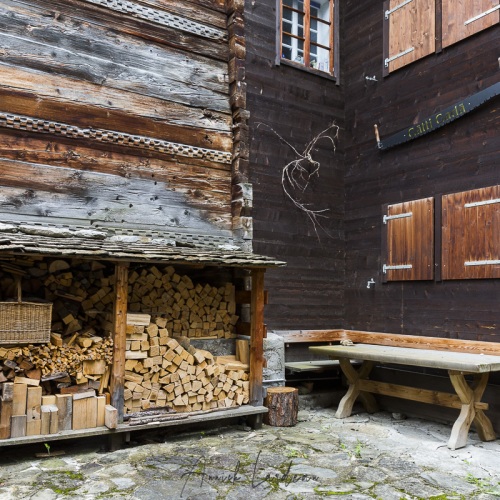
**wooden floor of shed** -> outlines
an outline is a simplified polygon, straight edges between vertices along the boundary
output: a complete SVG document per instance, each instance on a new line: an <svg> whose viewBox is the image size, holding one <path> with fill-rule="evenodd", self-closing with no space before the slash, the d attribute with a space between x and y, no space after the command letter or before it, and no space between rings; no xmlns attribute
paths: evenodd
<svg viewBox="0 0 500 500"><path fill-rule="evenodd" d="M199 424L205 423L211 421L233 419L244 417L254 416L267 413L268 409L263 406L256 406L247 405L238 408L204 414L190 416L184 419L162 422L152 422L147 424L131 426L127 424L119 424L118 429L109 429L105 427L98 427L94 428L77 430L61 431L55 434L29 436L6 439L0 441L0 449L6 446L23 445L35 443L56 441L88 437L102 435L108 437L115 436L119 434L145 430L157 429L198 423Z"/></svg>

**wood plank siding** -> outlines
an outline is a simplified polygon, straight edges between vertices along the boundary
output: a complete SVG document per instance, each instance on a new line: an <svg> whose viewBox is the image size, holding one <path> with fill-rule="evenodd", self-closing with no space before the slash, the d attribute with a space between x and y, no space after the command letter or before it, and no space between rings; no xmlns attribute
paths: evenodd
<svg viewBox="0 0 500 500"><path fill-rule="evenodd" d="M499 185L500 119L498 99L487 102L483 106L438 130L391 149L378 152L373 129L377 123L382 140L407 127L419 124L425 118L499 81L498 49L500 38L499 26L487 29L392 72L384 78L382 57L384 12L379 2L362 0L348 3L344 12L343 73L348 84L345 88L347 140L345 188L346 196L346 229L345 328L498 342L500 338L500 319L498 311L500 284L498 279L466 279L439 281L441 256L441 196ZM435 250L436 278L423 281L397 281L382 283L382 207L428 197L435 198ZM367 290L366 282L373 277L377 283ZM365 75L377 77L375 81L365 79Z"/></svg>
<svg viewBox="0 0 500 500"><path fill-rule="evenodd" d="M266 271L266 287L270 292L265 318L268 328L326 328L343 323L343 264L344 260L343 229L344 204L343 197L343 154L342 145L346 139L343 118L342 90L331 80L288 65L276 66L276 0L245 2L247 54L246 61L247 107L250 112L250 177L254 190L253 218L254 224L254 250L259 253L267 253L287 262L286 268ZM299 158L280 136L301 154L310 141L334 121L340 128L336 152L328 141L320 141L314 155L321 165L319 175L314 178L301 199L313 209L328 209L318 220L323 227L315 229L309 218L288 199L282 188L282 170L288 163Z"/></svg>
<svg viewBox="0 0 500 500"><path fill-rule="evenodd" d="M113 2L106 0L52 0L41 2L29 0L5 0L0 7L0 170L0 219L7 220L14 216L47 221L147 228L229 236L232 230L231 201L232 197L233 121L228 77L230 52L225 4L220 1L163 2L158 0Z"/></svg>

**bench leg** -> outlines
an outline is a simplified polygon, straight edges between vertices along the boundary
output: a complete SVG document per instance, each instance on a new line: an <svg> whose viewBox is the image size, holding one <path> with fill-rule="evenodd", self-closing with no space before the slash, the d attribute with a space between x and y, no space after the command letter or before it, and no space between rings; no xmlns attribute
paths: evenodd
<svg viewBox="0 0 500 500"><path fill-rule="evenodd" d="M451 370L448 372L452 384L462 403L461 413L453 426L448 445L449 449L456 449L466 446L468 432L473 421L479 436L482 441L489 441L497 439L491 422L481 409L476 409L475 404L480 402L487 385L489 374L485 373L475 375L472 387L469 387L463 373Z"/></svg>
<svg viewBox="0 0 500 500"><path fill-rule="evenodd" d="M336 414L336 418L344 418L351 415L353 406L355 401L359 397L365 409L369 414L378 411L378 406L374 396L367 392L360 390L358 381L367 379L375 364L370 361L364 361L358 371L354 368L349 360L345 359L339 359L340 366L349 384L349 387L347 392L340 402Z"/></svg>

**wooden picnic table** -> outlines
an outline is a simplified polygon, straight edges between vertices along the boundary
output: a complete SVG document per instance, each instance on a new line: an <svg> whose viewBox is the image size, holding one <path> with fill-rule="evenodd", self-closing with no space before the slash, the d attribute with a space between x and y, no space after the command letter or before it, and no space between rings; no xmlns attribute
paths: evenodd
<svg viewBox="0 0 500 500"><path fill-rule="evenodd" d="M379 409L373 394L379 394L460 409L460 413L453 426L448 446L451 450L465 446L469 429L473 421L481 441L490 441L496 438L491 422L484 412L489 405L481 400L487 385L490 371L500 371L500 356L493 355L422 349L365 344L316 346L308 348L315 353L325 355L332 359L337 359L349 385L347 392L341 401L336 413L336 418L344 418L351 415L354 402L359 397L366 410L371 413ZM395 364L447 370L452 385L455 390L455 394L376 381L367 379L375 364ZM357 371L352 364L352 360L363 361ZM466 380L465 375L473 375L471 384Z"/></svg>

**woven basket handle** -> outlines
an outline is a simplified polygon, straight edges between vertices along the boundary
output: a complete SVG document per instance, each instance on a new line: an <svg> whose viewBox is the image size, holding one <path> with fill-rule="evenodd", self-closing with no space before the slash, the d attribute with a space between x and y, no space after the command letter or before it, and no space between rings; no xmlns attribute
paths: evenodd
<svg viewBox="0 0 500 500"><path fill-rule="evenodd" d="M21 282L21 278L19 277L16 278L17 291L17 295L18 303L21 303L22 301L22 297Z"/></svg>

